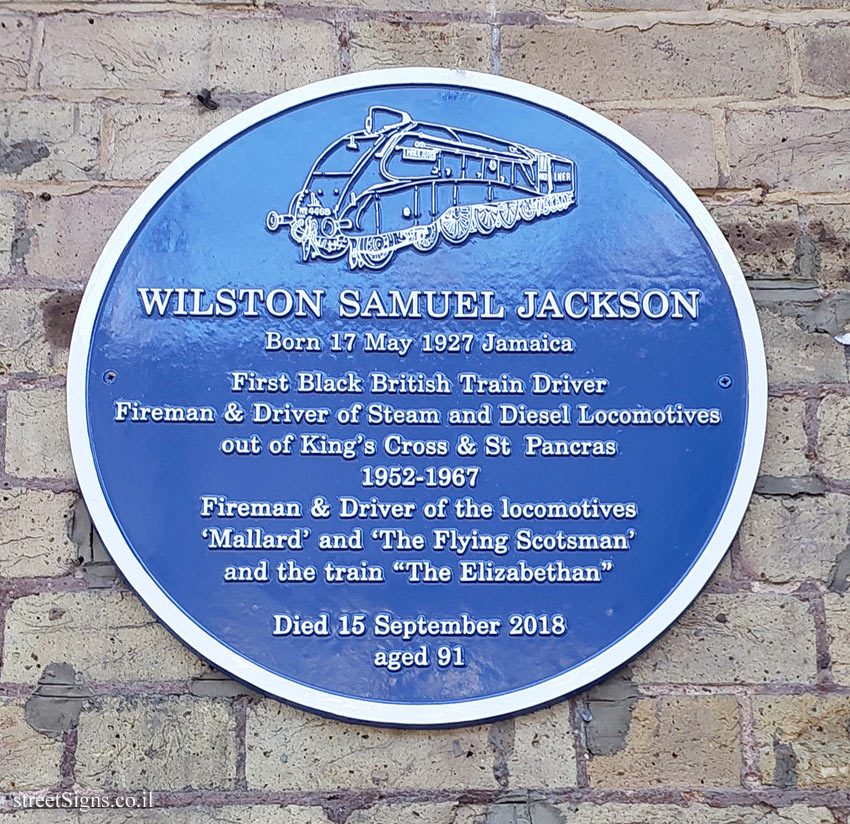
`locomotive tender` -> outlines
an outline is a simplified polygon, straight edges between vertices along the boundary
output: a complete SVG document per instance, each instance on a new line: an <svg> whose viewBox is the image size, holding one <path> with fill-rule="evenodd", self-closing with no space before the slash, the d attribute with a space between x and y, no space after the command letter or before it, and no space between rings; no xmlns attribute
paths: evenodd
<svg viewBox="0 0 850 824"><path fill-rule="evenodd" d="M301 246L303 262L317 258L332 260L347 255L350 268L380 269L387 265L396 251L410 246L423 253L434 249L441 237L453 245L461 244L473 234L487 236L497 229L510 230L520 223L568 211L576 202L576 171L574 162L567 158L481 133L412 119L409 113L385 106L371 106L362 129L347 134L330 144L315 161L301 190L295 194L285 214L270 210L265 224L271 233L286 225L293 241Z"/></svg>

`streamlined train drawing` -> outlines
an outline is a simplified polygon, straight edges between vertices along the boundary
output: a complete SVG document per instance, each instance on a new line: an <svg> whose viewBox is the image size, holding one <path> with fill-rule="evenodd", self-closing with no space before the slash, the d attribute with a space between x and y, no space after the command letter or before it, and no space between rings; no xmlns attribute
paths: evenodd
<svg viewBox="0 0 850 824"><path fill-rule="evenodd" d="M380 269L387 265L396 251L409 247L425 253L433 249L442 238L453 245L461 244L474 234L483 236L546 216L567 212L576 202L576 166L571 159L485 134L434 123L416 121L407 112L383 106L371 106L362 130L350 132L329 145L315 161L301 190L293 196L287 213L269 211L265 225L271 233L288 226L291 239L302 248L302 261L318 259L332 260L347 255L350 268Z"/></svg>

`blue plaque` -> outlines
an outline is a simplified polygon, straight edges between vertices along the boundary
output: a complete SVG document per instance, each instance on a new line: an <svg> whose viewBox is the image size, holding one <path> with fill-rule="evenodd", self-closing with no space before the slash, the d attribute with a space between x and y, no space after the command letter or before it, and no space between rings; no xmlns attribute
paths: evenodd
<svg viewBox="0 0 850 824"><path fill-rule="evenodd" d="M551 92L500 77L440 70L407 69L347 76L283 94L232 118L183 153L150 185L121 222L96 265L79 313L69 367L69 418L74 458L83 493L108 550L132 587L165 625L206 660L259 690L319 713L381 725L432 726L475 722L544 705L597 680L638 653L670 625L703 587L734 537L754 485L764 438L767 376L757 319L742 274L725 240L694 194L652 151L608 120Z"/></svg>

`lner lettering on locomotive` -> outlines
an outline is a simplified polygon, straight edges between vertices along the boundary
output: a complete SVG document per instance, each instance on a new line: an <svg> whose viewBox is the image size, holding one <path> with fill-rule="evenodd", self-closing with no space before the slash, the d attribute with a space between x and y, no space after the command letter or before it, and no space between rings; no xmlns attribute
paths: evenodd
<svg viewBox="0 0 850 824"><path fill-rule="evenodd" d="M349 268L382 269L398 250L410 248L422 253L432 251L442 239L455 246L463 243L472 235L487 236L498 230L509 230L522 223L568 212L576 203L576 171L574 161L558 154L457 126L416 120L407 112L384 106L371 106L362 128L341 136L319 153L300 190L293 195L286 213L269 211L265 225L271 233L288 226L291 241L301 246L302 261L347 257Z"/></svg>

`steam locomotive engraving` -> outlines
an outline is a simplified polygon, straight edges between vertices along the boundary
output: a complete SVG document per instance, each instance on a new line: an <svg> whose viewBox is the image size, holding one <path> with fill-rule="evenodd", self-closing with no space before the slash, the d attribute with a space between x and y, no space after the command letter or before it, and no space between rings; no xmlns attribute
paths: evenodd
<svg viewBox="0 0 850 824"><path fill-rule="evenodd" d="M484 236L547 216L567 212L576 202L576 164L568 158L481 133L413 119L409 113L389 107L375 106L370 108L362 130L349 132L329 145L316 159L301 190L292 197L287 214L271 210L266 217L266 228L272 232L287 226L293 242L301 246L303 261L347 257L350 268L382 269L396 252L409 246L423 253L433 250L441 239L458 246L474 234Z"/></svg>

